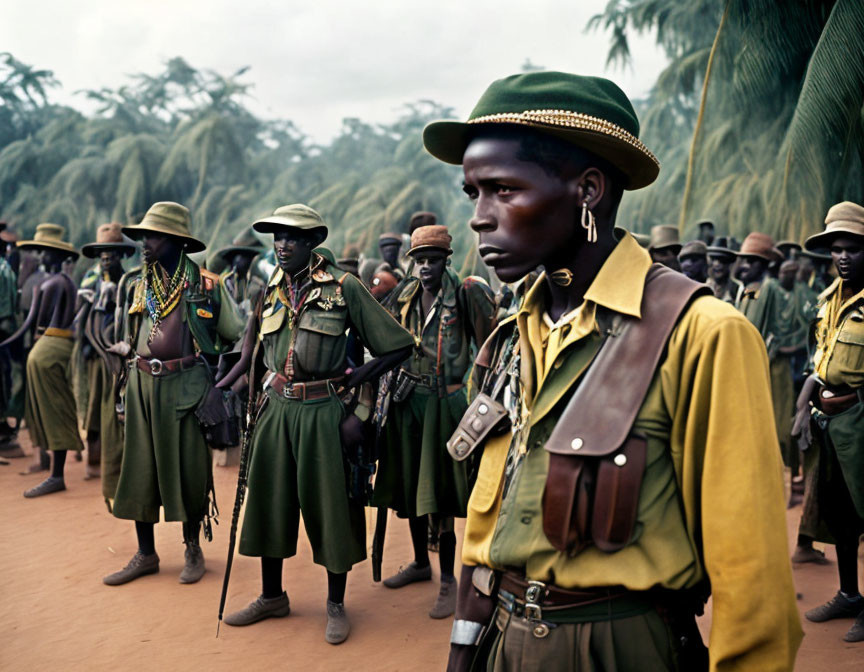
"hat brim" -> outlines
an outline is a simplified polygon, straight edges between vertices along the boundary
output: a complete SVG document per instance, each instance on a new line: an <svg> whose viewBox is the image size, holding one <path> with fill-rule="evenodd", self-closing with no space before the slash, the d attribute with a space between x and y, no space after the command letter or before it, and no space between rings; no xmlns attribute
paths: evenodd
<svg viewBox="0 0 864 672"><path fill-rule="evenodd" d="M419 245L408 250L406 254L410 256L418 252L426 250L436 250L444 253L448 256L452 254L454 250L448 248L441 247L436 245L425 244L423 245Z"/></svg>
<svg viewBox="0 0 864 672"><path fill-rule="evenodd" d="M683 245L679 243L668 243L670 244L656 245L649 245L648 250L650 251L659 250L674 249L677 256L683 247Z"/></svg>
<svg viewBox="0 0 864 672"><path fill-rule="evenodd" d="M735 253L736 257L757 257L770 262L775 260L775 257L768 253L758 253L751 251L745 251L736 251Z"/></svg>
<svg viewBox="0 0 864 672"><path fill-rule="evenodd" d="M137 248L134 243L127 243L89 243L82 246L81 253L84 257L91 258L96 258L104 251L116 251L120 252L122 256L131 256L135 253Z"/></svg>
<svg viewBox="0 0 864 672"><path fill-rule="evenodd" d="M820 252L816 250L803 250L801 255L815 260L824 261L828 262L833 261L831 254Z"/></svg>
<svg viewBox="0 0 864 672"><path fill-rule="evenodd" d="M864 235L860 230L834 225L831 229L812 235L805 240L804 247L809 251L813 251L820 248L824 249L829 248L834 239L840 236L852 236L860 239L864 239Z"/></svg>
<svg viewBox="0 0 864 672"><path fill-rule="evenodd" d="M424 128L423 135L424 146L431 155L446 163L460 165L468 145L473 137L484 129L493 126L504 126L514 128L528 127L561 139L585 149L608 162L623 174L627 181L622 187L627 190L635 190L645 187L654 182L659 173L659 165L642 151L625 141L608 134L584 129L553 126L535 123L472 124L455 121L437 121L429 124Z"/></svg>
<svg viewBox="0 0 864 672"><path fill-rule="evenodd" d="M16 243L18 249L32 250L45 249L58 250L64 252L77 259L80 256L80 252L70 244L66 243L60 243L56 244L47 242L38 241L20 241Z"/></svg>
<svg viewBox="0 0 864 672"><path fill-rule="evenodd" d="M708 246L707 251L708 256L725 256L734 259L736 256L736 252L727 248Z"/></svg>
<svg viewBox="0 0 864 672"><path fill-rule="evenodd" d="M319 244L326 240L329 232L327 226L318 226L310 227L298 226L296 221L292 219L278 216L272 216L257 221L253 223L252 228L256 231L260 233L272 234L287 228L297 229L302 231L315 232L323 236Z"/></svg>
<svg viewBox="0 0 864 672"><path fill-rule="evenodd" d="M156 223L151 223L126 226L121 227L122 232L130 238L137 241L141 238L148 232L156 233L174 238L183 241L186 245L186 249L187 253L191 253L200 252L206 250L206 244L199 240L189 235L181 234L174 230Z"/></svg>

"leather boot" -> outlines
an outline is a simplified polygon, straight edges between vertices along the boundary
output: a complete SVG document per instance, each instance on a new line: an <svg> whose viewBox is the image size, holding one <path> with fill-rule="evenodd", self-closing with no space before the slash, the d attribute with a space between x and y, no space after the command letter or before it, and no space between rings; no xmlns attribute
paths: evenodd
<svg viewBox="0 0 864 672"><path fill-rule="evenodd" d="M327 622L325 634L325 640L331 644L339 644L343 642L347 639L350 632L350 623L345 612L344 603L335 603L327 600Z"/></svg>
<svg viewBox="0 0 864 672"><path fill-rule="evenodd" d="M281 595L275 598L265 598L261 596L251 603L244 609L232 613L225 617L223 622L232 626L244 626L252 624L264 619L274 617L284 617L290 615L290 602L287 594L283 591Z"/></svg>
<svg viewBox="0 0 864 672"><path fill-rule="evenodd" d="M179 582L183 584L189 584L198 582L203 576L205 572L205 565L203 553L199 543L197 542L186 542L185 559L185 565L179 577Z"/></svg>
<svg viewBox="0 0 864 672"><path fill-rule="evenodd" d="M124 569L109 575L103 578L103 583L107 585L122 585L142 576L159 572L159 559L158 554L144 555L139 549Z"/></svg>

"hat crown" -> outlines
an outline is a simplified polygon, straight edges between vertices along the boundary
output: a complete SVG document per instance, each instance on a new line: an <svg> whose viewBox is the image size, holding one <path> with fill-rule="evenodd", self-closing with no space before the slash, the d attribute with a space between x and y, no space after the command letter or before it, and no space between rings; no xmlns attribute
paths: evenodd
<svg viewBox="0 0 864 672"><path fill-rule="evenodd" d="M290 204L292 205L281 206L274 211L273 215L293 220L298 228L303 228L326 227L324 220L318 212L312 208L304 204Z"/></svg>
<svg viewBox="0 0 864 672"><path fill-rule="evenodd" d="M825 224L828 225L840 222L847 223L864 224L864 207L848 200L831 206L826 216Z"/></svg>
<svg viewBox="0 0 864 672"><path fill-rule="evenodd" d="M517 74L494 81L486 90L472 111L469 120L497 114L516 113L539 110L557 110L587 115L613 123L638 138L640 127L637 115L628 97L615 83L608 79L555 71L542 71Z"/></svg>
<svg viewBox="0 0 864 672"><path fill-rule="evenodd" d="M113 222L100 225L97 229L96 242L99 244L119 244L125 242L123 238L121 229L122 225L119 223Z"/></svg>
<svg viewBox="0 0 864 672"><path fill-rule="evenodd" d="M707 256L708 248L704 241L698 240L693 240L684 244L679 254L679 257L690 256Z"/></svg>
<svg viewBox="0 0 864 672"><path fill-rule="evenodd" d="M767 259L771 259L775 257L774 250L775 248L773 238L768 234L760 232L752 232L747 235L742 244L739 252L739 256L759 256Z"/></svg>
<svg viewBox="0 0 864 672"><path fill-rule="evenodd" d="M649 247L653 248L657 248L669 246L680 245L679 233L677 227L672 225L657 225L651 228L650 235L650 242Z"/></svg>
<svg viewBox="0 0 864 672"><path fill-rule="evenodd" d="M38 225L37 225L35 234L33 240L37 242L64 242L63 238L65 234L65 228L61 225L50 223L43 223Z"/></svg>
<svg viewBox="0 0 864 672"><path fill-rule="evenodd" d="M439 225L435 224L418 228L411 234L411 250L409 250L409 254L420 249L433 248L440 249L448 253L452 252L451 245L452 237L449 233L446 225Z"/></svg>
<svg viewBox="0 0 864 672"><path fill-rule="evenodd" d="M174 229L183 235L189 235L191 221L191 217L189 209L179 203L173 202L157 202L150 207L142 220L141 225L152 223L157 223L169 229Z"/></svg>

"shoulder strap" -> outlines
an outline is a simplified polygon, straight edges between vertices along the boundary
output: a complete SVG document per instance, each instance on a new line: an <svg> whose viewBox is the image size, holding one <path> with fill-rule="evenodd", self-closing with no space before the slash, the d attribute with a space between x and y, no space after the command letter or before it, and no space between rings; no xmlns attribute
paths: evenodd
<svg viewBox="0 0 864 672"><path fill-rule="evenodd" d="M646 395L671 333L683 312L695 297L712 294L709 288L661 265L655 264L648 271L641 306L641 319L625 318L621 330L610 333L562 414L545 446L546 451L559 455L605 456L620 448L629 434Z"/></svg>

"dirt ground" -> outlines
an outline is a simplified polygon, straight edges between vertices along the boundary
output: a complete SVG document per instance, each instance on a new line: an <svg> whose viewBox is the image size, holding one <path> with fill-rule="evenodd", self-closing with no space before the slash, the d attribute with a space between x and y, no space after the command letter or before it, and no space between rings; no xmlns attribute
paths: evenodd
<svg viewBox="0 0 864 672"><path fill-rule="evenodd" d="M436 596L437 580L392 591L372 582L370 561L359 564L349 575L346 606L353 627L349 641L334 647L324 641L326 582L324 569L312 563L309 546L302 538L298 556L285 563L285 585L293 608L289 618L268 620L244 629L224 626L216 639L217 614L237 468L216 468L216 489L222 515L213 543L203 545L209 571L198 585L180 585L177 579L184 562L180 523L158 524L156 531L157 549L161 558L160 573L119 587L103 586L100 577L123 567L136 550L133 525L108 515L97 481L83 481L83 463L67 461L67 492L26 501L20 493L39 482L44 474L19 476L31 459L22 458L0 467L0 560L3 570L0 574L0 669L21 671L209 669L213 672L262 669L379 671L444 670L451 621L434 621L426 615ZM864 644L847 644L840 639L851 623L845 620L813 625L802 618L806 634L795 670L840 672L864 669ZM795 576L801 612L822 602L836 592L836 564L796 567ZM227 611L241 608L260 593L258 561L238 556L234 564ZM391 517L384 557L385 577L411 558L407 523ZM790 537L796 533L799 508L788 514ZM374 514L368 510L370 544ZM710 611L701 626L710 628Z"/></svg>

